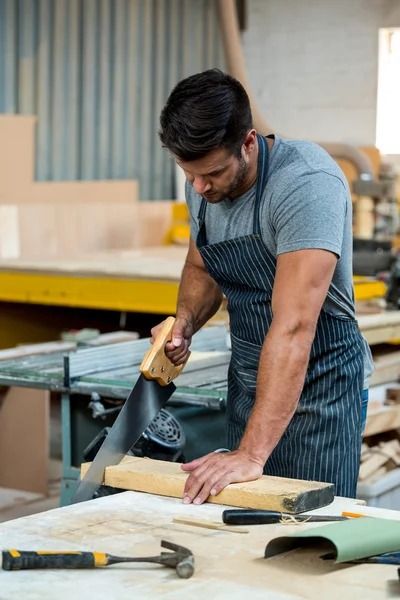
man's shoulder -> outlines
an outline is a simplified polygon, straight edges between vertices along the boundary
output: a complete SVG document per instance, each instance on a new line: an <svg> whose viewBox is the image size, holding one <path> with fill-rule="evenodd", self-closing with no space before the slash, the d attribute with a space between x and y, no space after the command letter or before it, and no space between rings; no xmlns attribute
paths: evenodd
<svg viewBox="0 0 400 600"><path fill-rule="evenodd" d="M277 153L275 159L271 161L271 183L273 183L273 188L280 188L289 194L295 188L303 186L306 182L310 185L332 184L333 178L345 194L349 193L348 184L343 172L335 161L322 147L315 143L301 140L290 140L279 138L277 148Z"/></svg>
<svg viewBox="0 0 400 600"><path fill-rule="evenodd" d="M316 143L304 140L292 140L279 138L279 149L281 156L281 167L291 173L294 178L300 175L309 174L320 172L338 177L340 180L345 181L345 176L337 163L321 146Z"/></svg>

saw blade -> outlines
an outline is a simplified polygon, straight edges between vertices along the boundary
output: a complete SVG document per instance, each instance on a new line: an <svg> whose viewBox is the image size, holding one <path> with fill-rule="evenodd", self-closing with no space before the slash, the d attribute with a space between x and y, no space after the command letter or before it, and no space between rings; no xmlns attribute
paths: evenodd
<svg viewBox="0 0 400 600"><path fill-rule="evenodd" d="M169 399L177 387L172 382L166 386L162 386L153 380L148 380L141 374L112 427L84 477L81 481L72 499L72 504L91 500L103 481L106 467L118 464L137 441Z"/></svg>

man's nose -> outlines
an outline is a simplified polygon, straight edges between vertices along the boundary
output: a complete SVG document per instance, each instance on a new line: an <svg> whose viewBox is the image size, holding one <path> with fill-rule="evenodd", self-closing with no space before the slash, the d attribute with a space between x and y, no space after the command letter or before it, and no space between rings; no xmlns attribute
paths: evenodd
<svg viewBox="0 0 400 600"><path fill-rule="evenodd" d="M194 182L193 183L193 187L196 193L200 195L201 195L207 192L211 189L211 184L208 182L203 178L195 178Z"/></svg>

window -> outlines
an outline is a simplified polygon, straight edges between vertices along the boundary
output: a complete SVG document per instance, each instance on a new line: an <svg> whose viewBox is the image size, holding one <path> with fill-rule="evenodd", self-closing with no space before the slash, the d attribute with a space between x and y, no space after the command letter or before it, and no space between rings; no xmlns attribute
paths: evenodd
<svg viewBox="0 0 400 600"><path fill-rule="evenodd" d="M381 29L379 33L379 60L378 83L377 121L376 144L382 154L400 154L400 28L395 28L391 29Z"/></svg>

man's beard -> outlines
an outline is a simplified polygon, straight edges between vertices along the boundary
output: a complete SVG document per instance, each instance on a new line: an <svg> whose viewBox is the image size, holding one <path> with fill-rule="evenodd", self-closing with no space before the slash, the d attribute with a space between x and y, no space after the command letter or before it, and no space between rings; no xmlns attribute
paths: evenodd
<svg viewBox="0 0 400 600"><path fill-rule="evenodd" d="M227 198L231 197L235 197L235 191L241 187L245 181L248 174L249 167L242 155L239 160L239 164L237 172L234 178L230 184L226 191L218 193L218 191L215 192L215 196L207 197L207 194L205 194L205 199L212 204L221 202Z"/></svg>

